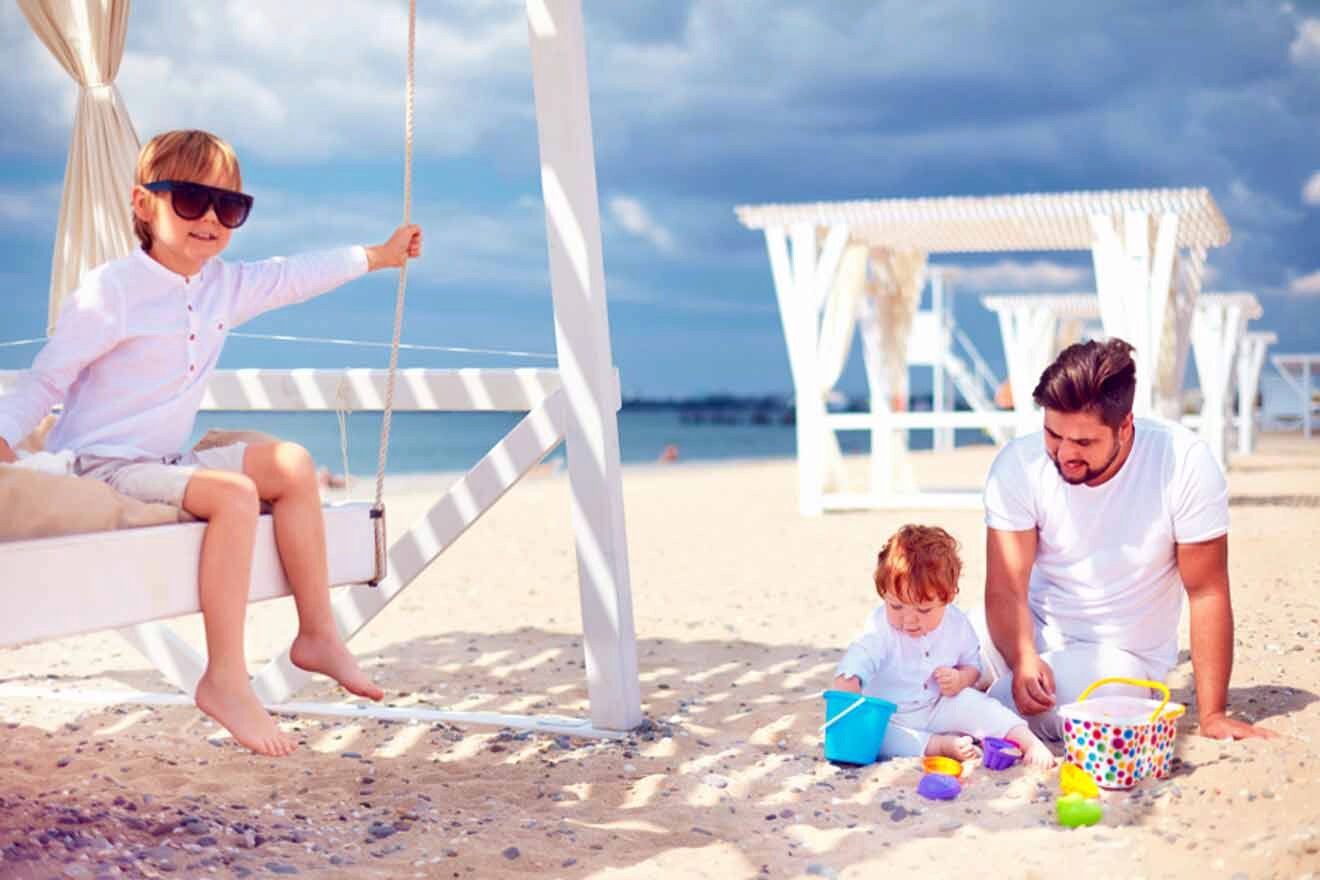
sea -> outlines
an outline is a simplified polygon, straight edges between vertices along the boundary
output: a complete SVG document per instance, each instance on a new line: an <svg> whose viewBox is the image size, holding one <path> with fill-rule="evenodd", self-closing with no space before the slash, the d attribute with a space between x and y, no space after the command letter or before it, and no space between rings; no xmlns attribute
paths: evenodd
<svg viewBox="0 0 1320 880"><path fill-rule="evenodd" d="M684 404L626 403L618 418L623 464L655 463L672 447L679 463L795 457L796 451L795 429L788 406L757 405L725 401L714 404L696 402ZM393 414L386 473L457 472L470 468L519 421L521 413L466 412L462 413L402 412ZM342 433L336 412L255 412L207 411L199 414L194 440L211 428L259 430L304 445L318 462L337 474L343 472L343 446L347 447L349 473L359 477L376 472L382 414L362 412L346 414ZM1261 420L1264 430L1297 428L1301 398L1276 375L1265 374L1261 380ZM869 449L869 433L849 431L838 434L844 453L866 453ZM994 441L978 428L956 431L955 445L984 444ZM929 449L933 444L932 431L918 430L910 435L910 449ZM548 460L564 459L563 446L548 455ZM914 399L914 408L922 408L922 401Z"/></svg>
<svg viewBox="0 0 1320 880"><path fill-rule="evenodd" d="M750 410L624 406L618 417L621 459L624 464L655 463L672 446L680 463L793 457L796 453L795 426L780 413L768 421L764 412ZM455 472L469 469L519 421L521 413L466 412L462 413L398 412L392 416L386 473ZM205 411L198 415L194 441L211 428L259 430L305 446L317 462L335 473L343 473L341 435L347 442L349 473L358 477L375 474L380 440L381 413L347 414L342 434L336 412L297 412ZM865 431L840 433L840 444L845 453L862 453L870 448ZM959 444L992 442L980 430L959 430L954 441ZM929 431L913 432L911 449L931 448L932 438ZM564 459L563 446L548 455L547 460Z"/></svg>

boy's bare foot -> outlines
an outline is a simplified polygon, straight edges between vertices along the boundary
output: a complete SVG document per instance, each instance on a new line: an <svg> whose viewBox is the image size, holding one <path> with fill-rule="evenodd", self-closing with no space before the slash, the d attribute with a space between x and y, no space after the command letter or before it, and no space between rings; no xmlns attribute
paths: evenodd
<svg viewBox="0 0 1320 880"><path fill-rule="evenodd" d="M962 761L971 760L980 754L971 736L948 734L933 734L930 738L925 751L925 755L939 755Z"/></svg>
<svg viewBox="0 0 1320 880"><path fill-rule="evenodd" d="M286 756L296 749L296 743L279 729L271 715L266 712L245 678L232 683L224 682L207 672L199 681L195 694L196 705L230 732L238 742L258 754L274 757Z"/></svg>
<svg viewBox="0 0 1320 880"><path fill-rule="evenodd" d="M294 665L306 671L319 673L329 676L351 693L376 701L383 700L384 693L362 670L354 657L337 634L330 636L315 636L300 634L295 640L290 650L290 658Z"/></svg>
<svg viewBox="0 0 1320 880"><path fill-rule="evenodd" d="M1006 738L1015 742L1023 749L1023 761L1026 766L1041 769L1048 769L1055 766L1056 760L1053 754L1040 738L1038 738L1025 724L1008 732Z"/></svg>

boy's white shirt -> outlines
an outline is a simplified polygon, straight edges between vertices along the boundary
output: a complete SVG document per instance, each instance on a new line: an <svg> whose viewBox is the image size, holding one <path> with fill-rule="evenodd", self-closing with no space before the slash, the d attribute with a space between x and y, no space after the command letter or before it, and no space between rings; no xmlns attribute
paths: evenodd
<svg viewBox="0 0 1320 880"><path fill-rule="evenodd" d="M229 331L263 312L314 297L368 272L366 249L358 246L250 263L229 263L214 257L195 276L183 276L169 270L138 248L130 255L90 270L80 287L65 300L55 331L10 395L0 398L0 435L14 448L61 401L66 409L47 437L47 448L114 458L159 458L180 452L189 440L205 389Z"/></svg>
<svg viewBox="0 0 1320 880"><path fill-rule="evenodd" d="M993 529L1013 531L1037 530L1037 551L1029 582L1028 602L1041 652L1078 644L1106 644L1138 655L1150 668L1169 670L1176 664L1183 591L1175 554L1176 544L1204 542L1228 532L1228 485L1204 441L1182 426L1157 420L1136 418L1133 448L1116 476L1097 487L1064 483L1044 448L1043 435L1039 432L1017 439L1001 450L992 466L985 488L986 524Z"/></svg>
<svg viewBox="0 0 1320 880"><path fill-rule="evenodd" d="M869 616L863 633L849 647L837 668L836 675L855 676L862 680L862 694L885 699L896 704L902 713L933 705L940 697L939 686L931 679L935 669L942 666L980 668L978 639L970 622L958 608L948 604L941 624L925 636L915 637L904 634L889 624L883 602Z"/></svg>

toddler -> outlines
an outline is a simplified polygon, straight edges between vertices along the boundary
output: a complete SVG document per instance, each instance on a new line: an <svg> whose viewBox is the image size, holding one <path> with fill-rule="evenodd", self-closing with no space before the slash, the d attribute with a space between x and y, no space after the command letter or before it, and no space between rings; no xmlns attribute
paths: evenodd
<svg viewBox="0 0 1320 880"><path fill-rule="evenodd" d="M1054 756L1015 713L973 687L979 676L979 642L969 621L951 602L957 594L961 567L956 540L941 528L906 524L890 537L879 554L873 582L883 604L872 613L862 634L848 649L836 671L833 688L888 700L898 706L888 725L880 752L881 757L941 755L965 761L979 755L973 740L991 736L1014 740L1023 750L1025 763L1034 767L1050 767Z"/></svg>
<svg viewBox="0 0 1320 880"><path fill-rule="evenodd" d="M273 756L289 754L296 744L277 727L251 688L243 652L243 633L260 501L270 501L280 558L297 606L299 629L289 655L296 666L331 677L351 693L379 701L383 695L345 647L331 615L324 530L316 469L306 450L294 443L237 444L197 452L185 451L206 386L230 330L265 311L314 297L374 269L399 266L420 254L421 230L413 225L400 226L382 246L348 248L250 263L227 263L219 257L252 210L253 198L243 193L238 161L229 144L204 131L172 131L154 137L140 150L132 199L135 232L142 245L131 254L93 269L64 303L54 332L10 396L0 399L0 464L15 461L13 449L60 401L65 409L49 435L48 447L74 451L76 473L105 481L122 493L144 501L172 503L207 521L198 573L208 664L195 692L195 702L253 752Z"/></svg>

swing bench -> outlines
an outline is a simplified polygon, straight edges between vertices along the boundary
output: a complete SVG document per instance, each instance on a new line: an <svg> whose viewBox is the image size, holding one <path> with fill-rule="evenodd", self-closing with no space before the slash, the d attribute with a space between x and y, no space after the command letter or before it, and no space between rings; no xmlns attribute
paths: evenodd
<svg viewBox="0 0 1320 880"><path fill-rule="evenodd" d="M642 722L623 512L617 424L621 395L610 352L580 0L540 0L527 6L558 354L572 369L430 370L397 368L406 268L401 271L389 370L219 370L212 376L202 408L220 410L376 410L384 412L375 504L329 505L325 510L331 585L346 584L331 601L334 619L345 640L361 629L561 441L568 447L590 719L351 704L293 703L288 699L312 677L292 664L287 649L252 678L253 690L272 710L388 719L490 724L588 736L618 736ZM160 620L198 610L196 575L204 524L190 523L75 536L0 543L0 577L23 590L0 621L0 647L115 627L183 693L87 692L0 686L0 696L187 705L205 666L205 659ZM395 410L520 411L526 415L387 548L381 497L391 412ZM250 598L263 600L288 594L269 517L259 524ZM415 0L409 10L404 223L410 207ZM0 372L0 395L11 387L17 374Z"/></svg>

